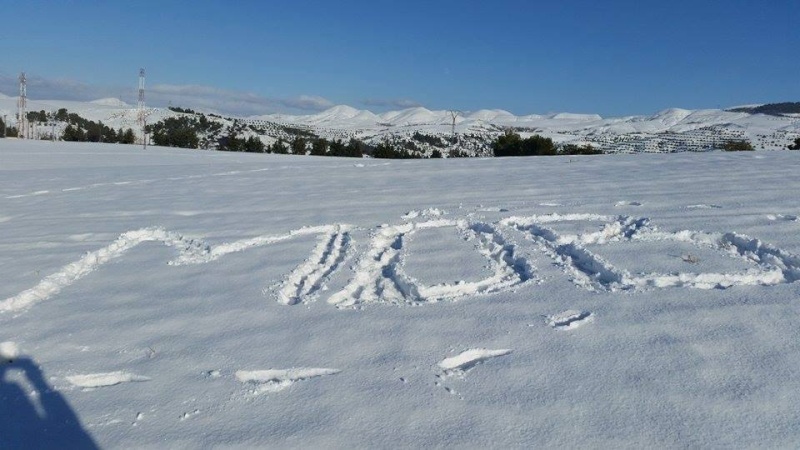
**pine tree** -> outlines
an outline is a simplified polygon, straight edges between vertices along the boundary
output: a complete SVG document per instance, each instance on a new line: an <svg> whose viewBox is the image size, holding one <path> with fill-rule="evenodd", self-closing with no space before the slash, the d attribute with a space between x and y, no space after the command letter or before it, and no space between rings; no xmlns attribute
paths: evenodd
<svg viewBox="0 0 800 450"><path fill-rule="evenodd" d="M281 138L277 140L271 147L271 153L280 154L287 154L288 152L288 148Z"/></svg>
<svg viewBox="0 0 800 450"><path fill-rule="evenodd" d="M260 139L254 136L250 136L245 142L242 149L246 152L250 152L263 153L265 148L264 144Z"/></svg>
<svg viewBox="0 0 800 450"><path fill-rule="evenodd" d="M495 156L499 157L506 156L525 156L548 155L557 155L557 148L552 139L543 137L539 135L534 135L522 140L519 134L512 131L505 131L507 132L500 136L492 143L492 148Z"/></svg>
<svg viewBox="0 0 800 450"><path fill-rule="evenodd" d="M115 143L118 140L116 131L112 128L108 127L105 127L103 131L103 142Z"/></svg>
<svg viewBox="0 0 800 450"><path fill-rule="evenodd" d="M62 141L85 142L87 139L86 133L80 127L69 124L64 130L62 137Z"/></svg>
<svg viewBox="0 0 800 450"><path fill-rule="evenodd" d="M362 157L364 153L364 146L361 142L354 138L352 138L344 149L344 154L341 156L350 157Z"/></svg>
<svg viewBox="0 0 800 450"><path fill-rule="evenodd" d="M330 143L329 148L329 156L345 156L345 146L340 139L335 139Z"/></svg>
<svg viewBox="0 0 800 450"><path fill-rule="evenodd" d="M316 138L312 144L311 155L321 156L325 156L327 152L328 148L328 143L326 139L322 138Z"/></svg>
<svg viewBox="0 0 800 450"><path fill-rule="evenodd" d="M296 136L291 143L291 149L293 154L302 155L306 155L306 140L300 136Z"/></svg>
<svg viewBox="0 0 800 450"><path fill-rule="evenodd" d="M125 134L120 133L121 138L120 139L120 143L127 144L134 144L135 142L135 135L132 129L128 128L124 133ZM121 128L120 131L121 133Z"/></svg>

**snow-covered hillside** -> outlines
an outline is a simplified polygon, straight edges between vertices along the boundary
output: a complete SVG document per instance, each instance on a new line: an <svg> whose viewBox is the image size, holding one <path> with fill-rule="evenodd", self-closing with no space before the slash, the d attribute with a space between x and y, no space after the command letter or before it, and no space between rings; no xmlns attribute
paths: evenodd
<svg viewBox="0 0 800 450"><path fill-rule="evenodd" d="M552 138L557 142L578 143L590 143L608 152L621 152L702 150L723 139L747 139L758 149L780 149L800 135L800 122L797 118L755 115L717 110L696 110L669 109L650 116L635 116L619 118L603 118L598 115L561 113L544 116L539 115L517 116L502 110L484 110L459 114L455 121L455 132L460 135L481 134L495 135L507 129L529 134L537 133ZM378 115L348 107L338 106L319 114L304 116L269 115L247 118L250 123L271 122L307 126L312 129L347 130L358 136L384 138L418 131L446 136L451 134L453 122L450 111L431 111L421 107L389 112Z"/></svg>
<svg viewBox="0 0 800 450"><path fill-rule="evenodd" d="M511 129L523 135L539 134L551 138L558 143L589 144L608 153L699 151L718 148L728 140L748 140L756 150L772 150L783 149L800 135L800 118L788 116L781 117L720 110L698 110L668 109L650 116L603 118L595 114L577 114L565 113L518 116L502 110L483 110L459 113L454 128L451 111L433 111L420 107L378 114L345 106L337 106L316 114L295 116L277 114L240 118L211 118L229 127L236 120L247 128L238 131L244 136L259 136L267 144L279 139L292 138L283 128L290 127L328 139L342 139L357 138L373 145L386 141L402 143L412 141L415 133L450 139L454 129L459 141L443 145L440 150L463 152L470 155L483 155L490 153L489 144L498 134ZM117 99L102 99L86 103L79 102L30 100L28 110L49 112L63 107L93 121L101 121L112 128L136 128L136 110ZM165 118L182 114L163 108L153 108L148 111L148 123L155 123ZM13 119L16 109L16 97L0 98L0 114ZM434 147L415 141L428 156Z"/></svg>
<svg viewBox="0 0 800 450"><path fill-rule="evenodd" d="M94 442L104 448L296 447L379 448L391 447L660 448L794 447L800 439L800 392L797 314L800 285L800 209L796 201L798 152L700 153L571 157L388 161L213 152L100 144L59 143L0 139L0 447L70 446ZM684 121L676 111L663 121Z"/></svg>

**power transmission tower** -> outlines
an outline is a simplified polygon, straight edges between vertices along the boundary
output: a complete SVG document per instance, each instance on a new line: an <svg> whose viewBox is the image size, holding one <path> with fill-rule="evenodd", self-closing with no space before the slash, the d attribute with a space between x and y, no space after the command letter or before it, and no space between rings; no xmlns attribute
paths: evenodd
<svg viewBox="0 0 800 450"><path fill-rule="evenodd" d="M137 121L142 133L142 138L143 148L146 149L147 145L146 122L147 119L145 105L145 71L142 67L139 72L138 104L137 105Z"/></svg>
<svg viewBox="0 0 800 450"><path fill-rule="evenodd" d="M27 138L28 131L27 108L27 81L25 72L22 72L19 77L19 94L17 120L18 137L23 138Z"/></svg>
<svg viewBox="0 0 800 450"><path fill-rule="evenodd" d="M460 116L461 112L457 110L450 110L448 111L452 119L452 124L451 133L453 137L455 137L455 133L456 119Z"/></svg>

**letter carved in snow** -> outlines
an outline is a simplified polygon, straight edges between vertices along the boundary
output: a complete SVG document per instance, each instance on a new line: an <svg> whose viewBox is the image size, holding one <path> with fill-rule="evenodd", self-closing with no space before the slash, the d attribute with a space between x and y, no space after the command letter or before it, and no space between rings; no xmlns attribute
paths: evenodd
<svg viewBox="0 0 800 450"><path fill-rule="evenodd" d="M373 230L367 249L361 254L346 285L328 298L328 303L341 307L356 307L372 303L417 304L456 300L460 297L501 292L536 281L533 268L503 233L513 231L520 232L560 266L577 286L594 291L640 290L670 287L723 288L740 285L770 285L800 281L800 257L756 239L736 233L712 233L693 231L663 232L652 226L647 218L585 214L549 215L511 217L491 223L452 219L441 219L380 226ZM106 247L89 253L43 279L35 286L0 302L0 313L22 311L39 302L47 300L91 273L99 267L123 256L130 250L144 242L160 242L175 249L178 254L168 265L206 264L233 253L305 236L319 236L309 257L288 274L275 292L278 302L287 305L303 304L314 300L324 291L331 276L340 270L352 252L352 227L344 224L297 228L285 234L259 236L213 246L201 240L159 228L147 228L126 232ZM476 243L475 247L488 261L489 276L477 281L425 285L403 271L404 246L408 237L421 230L449 228ZM630 243L658 243L695 248L736 259L747 266L747 270L697 273L688 271L656 273L616 267L600 256L608 244ZM556 224L598 224L593 230L577 234L558 233ZM683 257L687 268L694 267L698 259L690 255ZM636 265L643 254L637 254L637 258L625 257L626 264ZM644 253L657 251L645 246Z"/></svg>
<svg viewBox="0 0 800 450"><path fill-rule="evenodd" d="M465 221L440 219L424 222L380 227L373 234L369 249L359 260L353 277L343 289L330 297L328 302L339 307L355 306L368 303L417 304L453 300L463 296L493 293L509 289L534 279L533 271L527 261L516 256L514 245L508 243L495 225L483 223L469 223ZM410 277L403 271L400 262L405 240L416 231L434 228L452 228L477 240L479 252L487 258L491 275L479 281L450 284L445 283L427 286Z"/></svg>

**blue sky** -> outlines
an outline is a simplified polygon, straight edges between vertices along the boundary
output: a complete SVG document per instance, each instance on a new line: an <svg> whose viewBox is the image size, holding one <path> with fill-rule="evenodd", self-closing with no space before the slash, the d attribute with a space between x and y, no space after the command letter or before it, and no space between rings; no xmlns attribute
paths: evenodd
<svg viewBox="0 0 800 450"><path fill-rule="evenodd" d="M538 1L498 0L490 2L349 0L331 1L155 1L123 2L66 0L50 1L2 2L3 25L0 29L0 93L15 95L15 79L22 69L30 76L29 97L89 100L113 95L135 103L138 67L147 68L148 102L161 106L171 101L175 105L244 114L277 112L310 113L339 103L379 111L421 105L431 109L473 110L498 107L519 114L571 111L612 116L653 113L666 107L711 108L763 102L800 101L800 0L674 0L669 2L564 0Z"/></svg>

